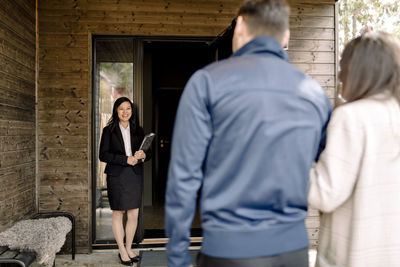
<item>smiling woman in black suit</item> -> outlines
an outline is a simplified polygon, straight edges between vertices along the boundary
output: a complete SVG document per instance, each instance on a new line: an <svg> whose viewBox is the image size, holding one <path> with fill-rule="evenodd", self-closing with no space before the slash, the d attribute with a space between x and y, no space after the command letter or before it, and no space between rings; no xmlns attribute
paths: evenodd
<svg viewBox="0 0 400 267"><path fill-rule="evenodd" d="M139 150L142 141L144 137L144 131L138 124L137 114L134 111L134 105L127 97L121 97L116 100L113 107L113 113L106 127L104 127L101 139L99 156L100 160L107 163L105 170L107 177L107 188L108 196L112 213L112 228L119 250L119 258L122 264L131 266L133 262L139 261L139 257L131 249L134 236L137 227L139 206L141 207L143 175L143 162L150 158L150 151ZM124 246L123 239L124 235L123 220L123 215L126 210L127 214L127 220L125 229L126 241L126 245Z"/></svg>

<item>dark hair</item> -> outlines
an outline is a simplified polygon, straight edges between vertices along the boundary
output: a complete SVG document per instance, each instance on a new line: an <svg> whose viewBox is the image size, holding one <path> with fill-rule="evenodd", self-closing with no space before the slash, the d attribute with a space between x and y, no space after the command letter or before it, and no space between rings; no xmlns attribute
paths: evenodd
<svg viewBox="0 0 400 267"><path fill-rule="evenodd" d="M131 126L131 131L135 132L136 131L136 127L139 123L138 122L137 112L133 103L129 98L125 97L120 97L115 101L113 106L112 115L107 124L109 126L112 132L119 124L118 109L118 108L121 104L125 102L129 102L131 106L132 114L129 120L130 128Z"/></svg>
<svg viewBox="0 0 400 267"><path fill-rule="evenodd" d="M238 13L238 16L242 16L246 23L249 33L255 36L267 35L276 39L279 41L283 40L285 32L289 29L289 22L290 8L285 0L265 0L261 1L251 0L245 0Z"/></svg>
<svg viewBox="0 0 400 267"><path fill-rule="evenodd" d="M349 102L354 101L380 93L386 90L400 102L400 43L396 36L380 31L375 32L371 31L364 34L354 39L347 44L343 52L340 64L341 70L339 77L343 84L343 96Z"/></svg>

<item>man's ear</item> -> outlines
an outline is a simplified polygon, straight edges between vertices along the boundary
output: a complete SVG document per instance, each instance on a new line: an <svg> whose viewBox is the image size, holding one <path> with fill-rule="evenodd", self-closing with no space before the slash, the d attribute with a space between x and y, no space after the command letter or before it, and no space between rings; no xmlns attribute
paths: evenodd
<svg viewBox="0 0 400 267"><path fill-rule="evenodd" d="M290 31L291 30L287 29L284 34L283 38L281 42L281 46L283 47L287 47L289 43L290 37Z"/></svg>
<svg viewBox="0 0 400 267"><path fill-rule="evenodd" d="M253 38L254 37L250 36L248 31L246 22L243 17L244 16L238 16L236 22L232 43L232 51L234 52L238 50Z"/></svg>

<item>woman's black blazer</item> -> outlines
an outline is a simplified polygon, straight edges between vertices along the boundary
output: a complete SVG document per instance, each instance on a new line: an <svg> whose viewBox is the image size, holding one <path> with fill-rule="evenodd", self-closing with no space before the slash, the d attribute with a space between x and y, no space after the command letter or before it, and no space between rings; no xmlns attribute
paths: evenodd
<svg viewBox="0 0 400 267"><path fill-rule="evenodd" d="M107 163L104 173L114 176L118 176L121 172L123 168L131 165L127 164L127 158L125 150L124 143L121 131L118 124L112 131L110 125L103 128L100 146L99 159L103 162ZM134 134L131 126L131 147L133 155L139 149L142 142L144 138L144 130L138 125ZM143 163L138 163L132 167L135 173L139 175L143 175ZM145 161L149 160L151 156L151 150L144 151L146 155Z"/></svg>

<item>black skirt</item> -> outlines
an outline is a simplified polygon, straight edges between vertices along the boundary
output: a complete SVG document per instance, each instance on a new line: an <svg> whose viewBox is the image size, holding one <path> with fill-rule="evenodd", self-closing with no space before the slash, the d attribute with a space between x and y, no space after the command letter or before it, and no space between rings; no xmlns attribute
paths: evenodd
<svg viewBox="0 0 400 267"><path fill-rule="evenodd" d="M129 166L124 168L119 176L113 176L107 175L107 187L108 197L111 209L112 210L127 210L139 208L141 206L142 196L142 189L143 179L142 175L138 175L134 172L132 167Z"/></svg>

